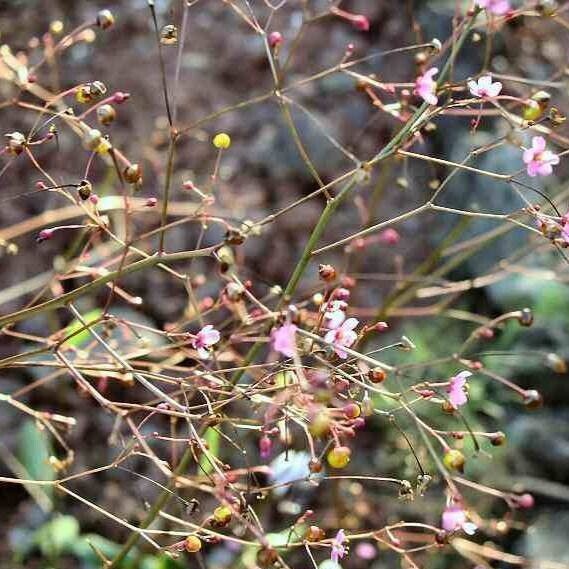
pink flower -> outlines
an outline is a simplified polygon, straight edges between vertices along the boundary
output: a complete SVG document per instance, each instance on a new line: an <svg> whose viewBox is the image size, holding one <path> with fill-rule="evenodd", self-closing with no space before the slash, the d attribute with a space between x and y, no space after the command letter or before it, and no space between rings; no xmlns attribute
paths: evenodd
<svg viewBox="0 0 569 569"><path fill-rule="evenodd" d="M332 541L331 559L334 563L338 564L339 559L341 559L345 556L346 552L346 547L342 544L347 541L346 539L344 529L340 529L337 533L335 537Z"/></svg>
<svg viewBox="0 0 569 569"><path fill-rule="evenodd" d="M398 231L393 228L388 228L384 230L379 234L379 240L383 243L390 245L394 245L398 243L400 239L400 235Z"/></svg>
<svg viewBox="0 0 569 569"><path fill-rule="evenodd" d="M192 343L193 347L197 350L198 356L202 359L208 359L210 355L210 348L220 340L220 332L214 328L213 325L205 325L197 334Z"/></svg>
<svg viewBox="0 0 569 569"><path fill-rule="evenodd" d="M327 303L324 314L324 324L326 328L331 329L335 329L339 327L344 321L346 317L345 312L348 306L346 302L342 300L332 300Z"/></svg>
<svg viewBox="0 0 569 569"><path fill-rule="evenodd" d="M377 555L377 550L373 544L369 542L361 542L356 545L355 550L356 555L361 559L368 561L374 559Z"/></svg>
<svg viewBox="0 0 569 569"><path fill-rule="evenodd" d="M293 357L295 353L296 348L295 335L297 330L297 326L291 323L286 323L282 326L274 329L271 334L271 340L273 349L287 357Z"/></svg>
<svg viewBox="0 0 569 569"><path fill-rule="evenodd" d="M473 374L468 371L462 371L451 378L447 391L451 404L456 408L465 405L467 402L467 395L465 389L468 377L469 377Z"/></svg>
<svg viewBox="0 0 569 569"><path fill-rule="evenodd" d="M327 332L324 338L326 342L332 344L335 352L340 358L345 359L347 358L347 354L343 347L351 347L357 339L357 335L354 329L359 323L357 319L353 318L349 318L343 322L340 326Z"/></svg>
<svg viewBox="0 0 569 569"><path fill-rule="evenodd" d="M476 97L485 98L491 98L496 97L500 94L502 87L502 82L492 82L492 78L489 74L481 77L476 81L472 80L468 81L468 86L471 94Z"/></svg>
<svg viewBox="0 0 569 569"><path fill-rule="evenodd" d="M477 0L476 3L479 7L484 8L489 12L498 15L505 15L510 9L510 5L509 0Z"/></svg>
<svg viewBox="0 0 569 569"><path fill-rule="evenodd" d="M415 84L414 94L418 96L431 105L436 105L438 101L436 94L437 83L432 77L438 73L438 68L431 68L417 78Z"/></svg>
<svg viewBox="0 0 569 569"><path fill-rule="evenodd" d="M545 176L550 175L553 170L552 166L558 164L560 160L559 156L548 150L546 150L546 142L544 138L540 136L536 136L532 138L532 144L531 148L527 149L523 152L523 160L527 168L527 172L530 177L534 177L538 175Z"/></svg>
<svg viewBox="0 0 569 569"><path fill-rule="evenodd" d="M448 532L453 532L461 529L469 535L473 535L477 529L475 524L467 521L466 512L459 506L455 505L451 505L446 507L442 515L441 525L444 530Z"/></svg>

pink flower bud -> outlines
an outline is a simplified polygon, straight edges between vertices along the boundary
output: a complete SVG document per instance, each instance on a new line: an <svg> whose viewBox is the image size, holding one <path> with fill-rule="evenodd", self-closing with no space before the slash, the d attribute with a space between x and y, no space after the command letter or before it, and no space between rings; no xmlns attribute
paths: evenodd
<svg viewBox="0 0 569 569"><path fill-rule="evenodd" d="M372 330L380 333L386 331L389 327L390 326L386 323L388 322L380 321L373 325Z"/></svg>
<svg viewBox="0 0 569 569"><path fill-rule="evenodd" d="M99 198L97 194L91 194L89 198L89 200L92 204L97 205L99 202Z"/></svg>
<svg viewBox="0 0 569 569"><path fill-rule="evenodd" d="M520 495L513 498L513 503L514 507L517 507L521 509L532 509L535 504L535 499L530 493L525 493Z"/></svg>
<svg viewBox="0 0 569 569"><path fill-rule="evenodd" d="M38 243L42 243L42 242L50 239L53 237L54 231L53 229L42 229L38 234L36 238L36 242Z"/></svg>
<svg viewBox="0 0 569 569"><path fill-rule="evenodd" d="M268 40L270 47L274 49L281 45L283 41L283 37L281 33L277 31L274 31L269 34L268 39Z"/></svg>
<svg viewBox="0 0 569 569"><path fill-rule="evenodd" d="M121 104L123 103L130 98L130 94L125 92L119 91L114 94L113 98L113 102L117 104Z"/></svg>
<svg viewBox="0 0 569 569"><path fill-rule="evenodd" d="M148 198L145 205L147 206L145 207L155 207L157 204L157 198L153 197L149 197L151 198Z"/></svg>
<svg viewBox="0 0 569 569"><path fill-rule="evenodd" d="M333 295L335 300L343 301L347 301L350 297L350 291L346 288L339 288L335 290Z"/></svg>
<svg viewBox="0 0 569 569"><path fill-rule="evenodd" d="M394 228L388 228L381 232L379 238L381 242L390 245L394 245L398 243L400 239L400 235Z"/></svg>
<svg viewBox="0 0 569 569"><path fill-rule="evenodd" d="M266 459L270 457L272 449L272 442L270 438L264 435L259 442L259 449L261 458Z"/></svg>
<svg viewBox="0 0 569 569"><path fill-rule="evenodd" d="M352 22L355 28L361 31L369 31L370 27L370 25L369 21L367 17L363 15L355 15L352 20Z"/></svg>
<svg viewBox="0 0 569 569"><path fill-rule="evenodd" d="M182 186L184 190L188 190L190 191L195 189L194 183L190 180L185 180L187 181L184 181Z"/></svg>

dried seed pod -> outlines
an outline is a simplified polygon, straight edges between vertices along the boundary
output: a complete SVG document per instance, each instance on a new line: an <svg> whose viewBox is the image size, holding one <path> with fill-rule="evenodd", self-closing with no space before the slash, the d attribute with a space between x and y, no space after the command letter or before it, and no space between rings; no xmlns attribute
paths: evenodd
<svg viewBox="0 0 569 569"><path fill-rule="evenodd" d="M266 547L259 550L257 554L256 559L258 566L262 569L268 569L276 563L278 559L278 555L275 549L268 547Z"/></svg>
<svg viewBox="0 0 569 569"><path fill-rule="evenodd" d="M529 308L524 308L520 311L520 315L518 319L518 320L521 326L530 327L533 323L534 319L532 310Z"/></svg>
<svg viewBox="0 0 569 569"><path fill-rule="evenodd" d="M337 276L336 269L332 265L326 264L320 264L318 271L320 279L326 282L330 282L335 280Z"/></svg>
<svg viewBox="0 0 569 569"><path fill-rule="evenodd" d="M387 378L387 374L383 369L379 367L375 367L375 368L369 370L368 375L369 380L373 383L382 383Z"/></svg>
<svg viewBox="0 0 569 569"><path fill-rule="evenodd" d="M172 24L168 24L163 27L160 32L160 42L164 45L176 45L178 40L178 31L176 26Z"/></svg>
<svg viewBox="0 0 569 569"><path fill-rule="evenodd" d="M305 532L305 539L310 542L317 542L323 540L325 537L325 531L321 528L315 525L311 525Z"/></svg>
<svg viewBox="0 0 569 569"><path fill-rule="evenodd" d="M101 132L97 129L90 129L84 134L83 139L83 145L85 149L92 151L98 151L99 147L103 142L103 137Z"/></svg>
<svg viewBox="0 0 569 569"><path fill-rule="evenodd" d="M142 169L138 163L132 163L126 167L123 172L124 179L131 184L136 184L142 181Z"/></svg>
<svg viewBox="0 0 569 569"><path fill-rule="evenodd" d="M97 118L100 124L105 125L109 125L115 120L116 116L116 111L112 105L108 104L104 104L97 108Z"/></svg>
<svg viewBox="0 0 569 569"><path fill-rule="evenodd" d="M26 138L21 132L15 131L16 132L9 133L5 135L8 140L6 147L7 152L13 155L18 155L22 153L25 147L26 143Z"/></svg>
<svg viewBox="0 0 569 569"><path fill-rule="evenodd" d="M524 403L527 408L533 410L542 407L543 403L543 398L539 391L532 389L530 390L526 390L524 394Z"/></svg>
<svg viewBox="0 0 569 569"><path fill-rule="evenodd" d="M113 26L115 22L114 16L110 10L106 9L103 9L98 12L96 19L96 25L102 29L107 29Z"/></svg>
<svg viewBox="0 0 569 569"><path fill-rule="evenodd" d="M246 238L244 234L238 229L234 228L229 228L226 233L225 238L225 242L230 245L239 245L243 244Z"/></svg>
<svg viewBox="0 0 569 569"><path fill-rule="evenodd" d="M82 180L79 184L78 189L78 193L81 199L81 200L86 201L91 196L92 190L92 184L87 180Z"/></svg>

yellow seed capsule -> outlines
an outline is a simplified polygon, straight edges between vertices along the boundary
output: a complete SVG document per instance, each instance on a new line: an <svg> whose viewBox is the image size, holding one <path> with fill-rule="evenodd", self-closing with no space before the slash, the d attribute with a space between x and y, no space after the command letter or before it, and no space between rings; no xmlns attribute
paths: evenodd
<svg viewBox="0 0 569 569"><path fill-rule="evenodd" d="M109 125L115 120L116 116L116 112L113 106L109 104L104 104L97 108L97 118L100 124L105 125Z"/></svg>
<svg viewBox="0 0 569 569"><path fill-rule="evenodd" d="M334 468L341 469L346 467L350 461L351 455L351 451L348 447L342 446L333 448L327 455L327 460L329 465Z"/></svg>
<svg viewBox="0 0 569 569"><path fill-rule="evenodd" d="M104 9L98 12L96 20L97 26L103 29L107 29L114 25L115 19L111 11L107 9Z"/></svg>
<svg viewBox="0 0 569 569"><path fill-rule="evenodd" d="M184 546L188 553L196 553L201 550L202 546L202 542L200 538L194 535L191 535L186 538Z"/></svg>
<svg viewBox="0 0 569 569"><path fill-rule="evenodd" d="M232 512L230 508L226 506L219 506L214 510L213 515L214 518L217 523L225 525L231 521L232 516Z"/></svg>
<svg viewBox="0 0 569 569"><path fill-rule="evenodd" d="M447 451L443 459L444 464L447 468L461 472L463 471L465 462L465 458L461 451L454 449L450 449L452 450Z"/></svg>
<svg viewBox="0 0 569 569"><path fill-rule="evenodd" d="M50 27L50 32L55 35L59 35L63 32L64 26L63 22L60 20L55 20L51 22Z"/></svg>
<svg viewBox="0 0 569 569"><path fill-rule="evenodd" d="M221 149L226 149L230 147L231 143L231 137L226 133L222 132L215 135L213 139L213 144L216 148Z"/></svg>

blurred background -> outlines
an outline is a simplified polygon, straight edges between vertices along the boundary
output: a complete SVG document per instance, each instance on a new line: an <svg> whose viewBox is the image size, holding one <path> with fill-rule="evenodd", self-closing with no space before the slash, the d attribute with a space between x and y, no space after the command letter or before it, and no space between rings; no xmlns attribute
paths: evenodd
<svg viewBox="0 0 569 569"><path fill-rule="evenodd" d="M397 225L398 239L371 240L362 251L347 254L340 249L323 255L319 261L332 263L358 281L351 302L355 316L388 320L390 332L370 342L369 350L408 335L418 347L410 354L392 356L393 361L424 362L453 353L477 325L508 311L531 306L536 322L529 330L510 324L479 344L480 362L524 388L538 389L543 395L544 407L530 412L516 394L483 377L474 379L465 416L473 430L503 430L509 439L505 447L486 449L467 468L468 477L501 489L532 492L537 506L512 518L503 505L490 498L477 503L481 513L495 520L490 537L496 548L529 558L531 567L546 559L568 564L569 490L569 388L566 374L552 369L550 354L569 358L569 302L566 261L554 248L507 224L429 213ZM261 219L318 188L291 137L278 105L271 98L214 118L215 111L271 91L273 83L260 38L222 1L200 0L191 7L176 99L180 125L197 125L179 141L172 200L182 204L195 199L181 188L185 179L204 185L216 165L210 142L216 131L230 132L234 144L221 162L215 214L239 221ZM38 80L55 93L85 82L102 80L111 93L118 90L132 94L109 130L114 144L145 169L141 197L159 196L169 136L152 22L146 0L105 1L0 0L0 42L25 53L60 21L64 33L94 17L100 8L111 8L117 24L91 41L76 44L52 65L44 66ZM302 22L302 8L321 14L331 5L325 0L289 0L275 14L270 26L285 38L279 57L290 83L337 65L351 42L356 57L451 35L456 10L468 2L356 0L342 3L342 8L369 17L370 31L360 32L340 17L325 17L309 26L291 55L292 42ZM111 521L54 491L6 484L0 487L0 568L100 567L87 539L112 555L128 534ZM399 119L376 107L354 77L335 73L292 90L291 114L311 159L325 184L353 166L322 134L327 132L358 157L372 157L400 125ZM546 86L556 108L567 111L567 29L563 10L558 18L522 16L500 25L493 38L490 68L503 82L507 93L524 99ZM322 239L324 245L422 204L448 171L422 162L392 160L376 169L359 193L342 207ZM332 528L340 517L348 529L357 529L363 520L384 523L404 518L437 524L444 502L439 492L428 493L424 501L405 504L376 489L351 483L341 487L330 503L309 489L277 498L263 514L272 528L292 523L298 502L315 508ZM237 258L258 295L286 283L324 204L318 197L267 225L261 237L248 239ZM20 309L52 271L70 244L65 231L38 248L33 231L16 237L17 255L3 247L0 259L1 314ZM71 440L78 453L77 471L113 460L114 450L107 445L113 421L68 383L52 383L32 393L26 402L39 410L56 408L80 418ZM33 478L55 476L46 461L52 452L48 438L14 408L0 407L0 476L13 476L20 466ZM474 133L468 116L437 118L436 127L413 150L460 163L472 149L509 134L505 122L485 116ZM416 467L399 432L378 416L357 439L352 471L408 476ZM142 277L124 279L130 293L146 299L141 308L121 304L115 312L144 324L161 327L177 319L187 306L186 289L152 270ZM76 483L80 494L135 523L158 490L146 480L118 471ZM476 211L510 212L525 205L505 183L469 173L458 173L445 191L443 205ZM41 153L41 165L59 180L80 179L87 161L74 136L63 136ZM412 83L417 73L416 52L371 58L356 70L386 83ZM1 202L0 231L62 204L58 195L50 194ZM33 188L39 174L24 161L16 161L0 178L1 200ZM452 74L458 82L478 72L483 62L486 29L482 25L463 51ZM507 143L480 157L479 168L507 173L523 167L518 146ZM500 275L485 286L424 299L416 294L420 288L484 275ZM0 370L0 392L13 393L48 373L38 368ZM150 569L198 566L194 558L173 561L143 549L123 566ZM1 132L30 131L36 116L12 107L0 108ZM247 561L242 552L219 546L204 554L205 567L214 568ZM168 248L173 251L195 247L199 229L184 225L169 232ZM95 161L90 174L100 196L116 192L114 171ZM382 550L371 559L350 555L349 567L396 567L402 560ZM539 186L553 199L567 188L567 166L563 163ZM180 23L182 2L155 2L160 25ZM216 297L220 282L210 264L197 261L194 270L207 276L199 295ZM67 323L40 318L21 323L21 331L42 335ZM461 556L426 555L424 567L465 567ZM150 211L136 218L137 233L157 226L159 212ZM0 356L7 357L23 349L21 341L6 336L0 345ZM313 263L298 296L309 294L317 283L317 263ZM167 76L175 74L176 47L164 46ZM13 85L0 80L0 99L7 102L15 93ZM262 23L270 14L265 2L250 2ZM224 233L212 224L205 245L219 242ZM452 250L454 242L470 242L493 233L479 245ZM82 306L89 311L104 299L104 291ZM380 91L385 105L398 99ZM556 203L563 214L567 208L567 199ZM150 476L142 463L133 469ZM404 274L421 278L407 282ZM515 133L525 143L526 133Z"/></svg>

